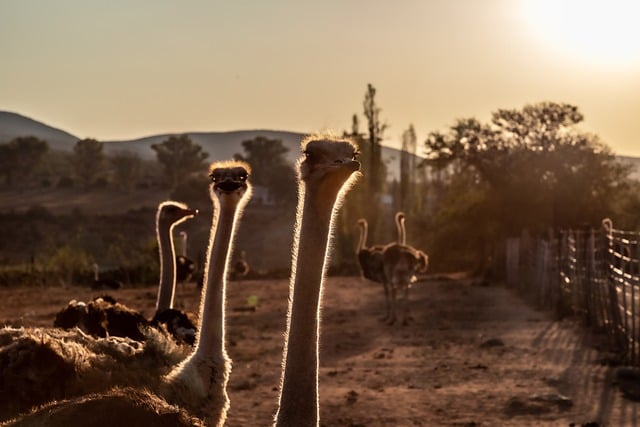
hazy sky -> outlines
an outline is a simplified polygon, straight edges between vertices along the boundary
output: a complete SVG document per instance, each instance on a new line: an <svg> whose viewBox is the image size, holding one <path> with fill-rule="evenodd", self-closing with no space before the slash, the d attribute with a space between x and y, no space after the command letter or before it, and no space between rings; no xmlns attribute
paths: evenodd
<svg viewBox="0 0 640 427"><path fill-rule="evenodd" d="M485 122L497 108L516 108L543 100L576 104L587 117L581 128L599 135L616 153L640 156L640 24L640 2L633 0L330 0L209 1L103 0L0 0L0 110L17 112L78 135L102 140L127 139L167 132L221 131L257 128L306 132L349 129L353 113L362 114L362 103L367 83L375 85L382 118L390 124L385 144L397 145L403 131L414 124L421 144L429 131L446 129L456 118L475 117Z"/></svg>

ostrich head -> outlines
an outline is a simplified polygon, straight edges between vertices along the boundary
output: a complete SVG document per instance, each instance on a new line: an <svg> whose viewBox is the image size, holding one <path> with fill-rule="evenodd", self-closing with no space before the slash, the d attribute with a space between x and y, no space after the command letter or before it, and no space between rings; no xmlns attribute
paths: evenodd
<svg viewBox="0 0 640 427"><path fill-rule="evenodd" d="M250 191L250 186L248 179L251 169L247 163L239 161L225 161L223 162L215 162L210 167L210 172L209 176L212 181L210 192L211 197L220 201L228 201L232 204L237 205L246 193Z"/></svg>
<svg viewBox="0 0 640 427"><path fill-rule="evenodd" d="M163 224L172 227L198 215L198 209L189 209L188 206L182 203L174 201L167 201L160 204L159 206L157 219L159 224Z"/></svg>
<svg viewBox="0 0 640 427"><path fill-rule="evenodd" d="M324 196L324 200L331 200L341 191L346 192L359 174L360 164L356 159L359 153L355 144L346 139L331 139L322 137L312 136L301 143L304 156L299 162L299 169L300 179L308 188L312 188Z"/></svg>

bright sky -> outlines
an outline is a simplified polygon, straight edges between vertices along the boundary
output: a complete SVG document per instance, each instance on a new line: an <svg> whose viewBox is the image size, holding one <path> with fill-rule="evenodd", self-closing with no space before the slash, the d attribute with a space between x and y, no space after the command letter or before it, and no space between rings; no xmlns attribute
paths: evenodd
<svg viewBox="0 0 640 427"><path fill-rule="evenodd" d="M221 131L259 128L305 132L349 129L354 112L362 116L362 103L367 83L375 85L382 118L390 124L385 145L397 145L403 131L414 124L420 145L431 130L445 130L456 118L475 117L485 122L497 108L516 108L542 100L575 103L587 117L582 129L598 134L616 153L640 156L640 24L640 2L633 0L344 0L195 1L133 0L4 0L0 2L0 109L19 113L83 137L93 137L100 140L129 139L161 133L195 131Z"/></svg>

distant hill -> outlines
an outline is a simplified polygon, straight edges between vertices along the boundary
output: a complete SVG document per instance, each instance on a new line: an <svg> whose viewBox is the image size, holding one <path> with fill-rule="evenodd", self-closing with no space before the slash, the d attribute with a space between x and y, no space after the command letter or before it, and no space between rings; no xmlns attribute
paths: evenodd
<svg viewBox="0 0 640 427"><path fill-rule="evenodd" d="M0 111L0 143L6 143L17 137L26 136L33 136L47 141L50 148L54 150L69 151L73 148L73 146L79 138L69 133L16 113Z"/></svg>
<svg viewBox="0 0 640 427"><path fill-rule="evenodd" d="M299 143L305 134L285 131L265 130L240 130L225 132L186 132L194 142L202 146L204 151L209 153L208 161L227 159L231 158L237 152L243 154L242 141L261 136L272 139L281 139L284 145L289 148L288 159L293 163L299 156ZM35 136L47 141L52 149L70 152L79 138L69 133L16 113L0 111L0 143L8 142L18 136ZM103 141L106 153L111 154L121 151L127 151L137 153L141 158L150 160L155 159L155 152L151 149L152 144L160 143L173 134L160 134L136 139L119 141ZM388 168L388 179L398 179L400 167L400 150L394 148L382 146L382 156ZM640 158L635 157L619 156L620 161L632 165L634 171L631 177L640 180Z"/></svg>
<svg viewBox="0 0 640 427"><path fill-rule="evenodd" d="M192 140L203 147L203 151L209 153L208 161L228 159L237 153L243 154L242 142L259 136L263 136L270 139L281 139L284 145L289 148L288 159L293 164L300 154L299 149L299 143L306 134L293 132L268 130L240 130L225 132L182 132L189 135ZM0 143L4 143L21 136L35 136L47 141L51 149L70 152L75 144L80 138L61 130L16 113L0 111ZM142 159L155 160L155 151L151 148L152 144L161 143L173 134L161 134L131 140L113 141L103 141L106 153L111 154L122 151L137 153ZM399 168L400 150L388 147L383 147L382 152L383 160L387 162L390 178L399 178Z"/></svg>

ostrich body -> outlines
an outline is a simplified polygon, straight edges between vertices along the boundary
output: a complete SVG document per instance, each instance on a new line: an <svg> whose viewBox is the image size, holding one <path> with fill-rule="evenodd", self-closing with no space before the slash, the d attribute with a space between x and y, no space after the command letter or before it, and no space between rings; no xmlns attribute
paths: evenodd
<svg viewBox="0 0 640 427"><path fill-rule="evenodd" d="M391 316L391 293L388 279L385 274L383 253L388 248L395 245L401 245L405 243L406 239L405 224L405 216L403 212L397 212L394 218L397 232L397 241L384 245L375 245L371 247L366 247L368 231L368 225L366 220L362 218L357 221L361 231L357 254L363 276L368 279L382 284L385 297L385 316L381 319L386 322Z"/></svg>
<svg viewBox="0 0 640 427"><path fill-rule="evenodd" d="M232 363L226 353L224 339L224 317L225 279L237 223L243 208L250 196L251 189L247 181L249 166L241 162L221 162L212 164L211 171L212 184L211 197L215 206L208 252L208 260L205 266L205 278L200 309L201 322L196 344L188 358L173 368L166 376L137 383L158 390L158 395L139 389L113 390L45 406L15 421L13 425L68 426L70 420L90 420L91 425L102 426L112 426L114 422L124 425L134 425L129 417L139 425L192 425L223 426L229 405L226 387ZM43 424L30 423L29 419L42 420ZM168 413L175 424L167 424Z"/></svg>
<svg viewBox="0 0 640 427"><path fill-rule="evenodd" d="M318 387L318 349L320 297L325 273L328 266L329 244L335 214L344 196L359 174L360 163L355 160L357 148L347 140L318 137L310 137L302 142L304 157L298 161L299 179L298 212L295 232L289 302L283 357L283 368L278 411L275 417L275 426L319 426Z"/></svg>
<svg viewBox="0 0 640 427"><path fill-rule="evenodd" d="M79 414L87 415L86 419L81 420L82 425L90 425L94 427L131 426L147 426L152 418L154 427L205 427L204 423L191 415L183 409L169 404L163 399L145 390L140 390L133 388L119 388L111 391L107 397L101 394L92 394L62 401L49 403L36 411L15 420L8 424L14 427L63 427L79 425ZM131 402L139 403L133 406Z"/></svg>
<svg viewBox="0 0 640 427"><path fill-rule="evenodd" d="M404 214L398 213L396 216L396 223L400 225L398 229L399 233L398 243L394 243L387 246L384 250L382 255L385 281L389 291L387 301L387 306L390 314L387 319L388 324L393 324L397 320L396 307L397 293L401 291L403 304L402 325L408 324L408 315L409 309L408 304L410 287L416 280L416 274L420 272L425 272L428 267L428 257L425 253L406 244L406 233L404 223Z"/></svg>
<svg viewBox="0 0 640 427"><path fill-rule="evenodd" d="M97 338L83 333L80 329L66 330L55 328L5 328L0 329L0 400L0 421L16 416L27 411L31 408L48 402L106 390L117 385L123 386L156 381L186 356L185 349L159 331L151 328L145 330L146 339L142 342L120 337Z"/></svg>
<svg viewBox="0 0 640 427"><path fill-rule="evenodd" d="M225 300L227 271L238 221L243 209L251 195L251 188L247 180L249 171L249 166L242 162L221 162L212 164L210 176L213 182L210 194L215 208L205 269L200 311L200 327L194 348L191 354L165 377L161 392L169 402L176 403L187 409L193 414L206 420L209 426L223 426L229 406L229 400L226 389L231 367L231 361L226 353L225 342Z"/></svg>
<svg viewBox="0 0 640 427"><path fill-rule="evenodd" d="M237 280L241 279L247 276L250 271L250 267L246 259L246 253L243 249L240 253L238 257L233 264L233 279Z"/></svg>
<svg viewBox="0 0 640 427"><path fill-rule="evenodd" d="M366 278L375 282L384 283L382 263L382 254L384 247L383 245L366 246L368 234L368 224L365 218L360 218L357 222L360 229L360 234L358 246L356 254L359 262L362 277Z"/></svg>
<svg viewBox="0 0 640 427"><path fill-rule="evenodd" d="M98 290L103 289L118 289L122 288L122 282L114 279L108 278L100 278L99 270L99 266L97 263L93 263L92 267L94 273L94 277L92 285L92 289Z"/></svg>

